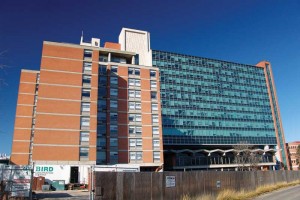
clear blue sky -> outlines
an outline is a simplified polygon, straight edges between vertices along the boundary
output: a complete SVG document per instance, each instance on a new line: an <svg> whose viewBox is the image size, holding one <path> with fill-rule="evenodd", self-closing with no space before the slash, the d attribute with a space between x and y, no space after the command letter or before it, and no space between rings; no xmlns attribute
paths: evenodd
<svg viewBox="0 0 300 200"><path fill-rule="evenodd" d="M27 1L21 0L1 0L0 5L0 52L5 51L5 55L1 55L0 62L10 67L0 72L0 78L5 78L7 85L1 85L0 90L0 153L10 153L11 147L20 71L22 68L31 69L39 69L41 57L42 40L73 43L79 43L81 33L84 29L85 39L92 37L100 37L102 41L108 41L117 42L120 29L126 27L150 31L152 49L176 52L249 64L255 64L262 60L269 60L272 64L286 139L288 141L300 140L300 11L300 1L252 0L216 0L212 1L194 0L187 1L161 0L142 1L142 0L127 1L115 0L106 1L46 0Z"/></svg>

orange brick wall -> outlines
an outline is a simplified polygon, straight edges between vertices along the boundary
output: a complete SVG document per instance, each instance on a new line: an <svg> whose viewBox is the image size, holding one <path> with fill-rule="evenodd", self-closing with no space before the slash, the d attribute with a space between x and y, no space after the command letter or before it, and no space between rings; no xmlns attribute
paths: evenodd
<svg viewBox="0 0 300 200"><path fill-rule="evenodd" d="M68 131L50 130L37 130L35 131L35 135L34 142L37 144L49 144L68 145L79 145L79 131Z"/></svg>
<svg viewBox="0 0 300 200"><path fill-rule="evenodd" d="M12 145L11 162L12 164L23 165L29 164L29 158L30 144L31 134L32 120L33 112L34 98L36 85L36 81L38 72L34 71L23 70L21 73L17 105L16 112L13 141Z"/></svg>
<svg viewBox="0 0 300 200"><path fill-rule="evenodd" d="M33 151L33 160L52 161L78 161L79 159L79 148L77 147L57 146L34 146Z"/></svg>
<svg viewBox="0 0 300 200"><path fill-rule="evenodd" d="M12 154L10 160L11 164L20 165L28 165L29 163L29 154L27 153L25 154ZM15 144L13 145L17 145L19 144Z"/></svg>
<svg viewBox="0 0 300 200"><path fill-rule="evenodd" d="M46 57L43 57L41 61L41 68L43 68L45 70L51 70L66 71L73 72L82 73L82 61L80 60L72 60L58 59Z"/></svg>
<svg viewBox="0 0 300 200"><path fill-rule="evenodd" d="M73 59L77 59L82 60L83 58L83 49L79 48L75 48L71 47L62 46L47 44L44 43L42 53L43 56L54 57L64 58Z"/></svg>

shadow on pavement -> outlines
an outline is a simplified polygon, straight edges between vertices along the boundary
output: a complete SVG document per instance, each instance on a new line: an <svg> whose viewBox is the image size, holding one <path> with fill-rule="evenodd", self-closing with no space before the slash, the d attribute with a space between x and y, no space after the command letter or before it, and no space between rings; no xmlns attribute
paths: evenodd
<svg viewBox="0 0 300 200"><path fill-rule="evenodd" d="M36 198L39 199L88 199L89 195L89 192L87 191L64 191L60 192L56 191L51 191L53 192L37 192L36 194Z"/></svg>
<svg viewBox="0 0 300 200"><path fill-rule="evenodd" d="M39 193L38 195L37 193L37 197L38 199L49 198L60 198L69 197L73 197L72 195L65 193Z"/></svg>

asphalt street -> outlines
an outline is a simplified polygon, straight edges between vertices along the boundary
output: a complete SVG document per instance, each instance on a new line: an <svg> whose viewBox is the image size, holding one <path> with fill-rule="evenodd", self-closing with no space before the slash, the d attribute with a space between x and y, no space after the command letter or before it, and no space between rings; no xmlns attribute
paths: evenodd
<svg viewBox="0 0 300 200"><path fill-rule="evenodd" d="M63 191L40 191L36 192L36 196L38 200L48 200L52 199L59 200L88 200L89 198L89 192L85 190L86 191L76 190L67 190Z"/></svg>
<svg viewBox="0 0 300 200"><path fill-rule="evenodd" d="M260 196L254 199L255 200L300 200L300 185L296 186L286 188L273 192Z"/></svg>

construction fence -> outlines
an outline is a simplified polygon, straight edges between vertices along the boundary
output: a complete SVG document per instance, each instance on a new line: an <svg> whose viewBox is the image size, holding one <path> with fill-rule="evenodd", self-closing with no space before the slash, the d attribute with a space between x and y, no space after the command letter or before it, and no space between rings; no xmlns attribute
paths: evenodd
<svg viewBox="0 0 300 200"><path fill-rule="evenodd" d="M13 199L19 199L17 200L26 199L30 199L31 191L31 183L33 170L32 166L11 166L1 165L0 168L0 200Z"/></svg>
<svg viewBox="0 0 300 200"><path fill-rule="evenodd" d="M192 197L206 194L215 195L221 190L226 189L232 189L237 191L244 190L253 190L260 186L270 184L275 184L281 182L291 182L296 180L300 180L300 171L233 171L229 172L213 171L199 171L177 172L173 172L143 172L139 173L129 172L94 172L93 177L93 187L94 191L93 199L98 200L104 200L115 199L122 200L159 199L163 200L176 199L180 199L187 194Z"/></svg>

